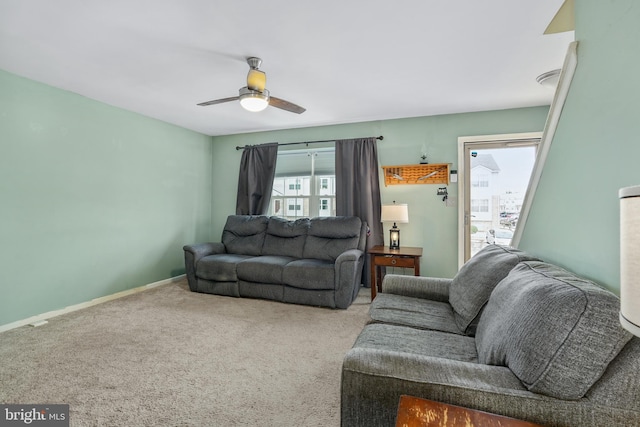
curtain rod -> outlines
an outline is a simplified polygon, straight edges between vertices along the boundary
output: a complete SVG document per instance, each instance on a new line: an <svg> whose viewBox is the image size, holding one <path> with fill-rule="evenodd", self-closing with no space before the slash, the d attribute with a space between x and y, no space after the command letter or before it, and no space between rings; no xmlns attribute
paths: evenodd
<svg viewBox="0 0 640 427"><path fill-rule="evenodd" d="M335 139L331 139L329 140L323 140L311 141L301 142L283 143L279 143L276 145L281 146L295 145L306 144L312 144L319 143L334 142L337 140ZM244 146L236 146L236 150L241 150L246 148L253 147L250 145L246 145ZM383 140L385 138L382 136L377 136L379 137L375 137L375 139L379 140Z"/></svg>

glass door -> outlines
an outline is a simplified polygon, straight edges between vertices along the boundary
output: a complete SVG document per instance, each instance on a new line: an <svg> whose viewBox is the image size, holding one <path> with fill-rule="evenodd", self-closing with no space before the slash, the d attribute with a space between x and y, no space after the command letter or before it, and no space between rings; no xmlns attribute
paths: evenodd
<svg viewBox="0 0 640 427"><path fill-rule="evenodd" d="M493 140L466 142L462 144L463 166L460 186L463 202L460 207L463 221L463 250L461 263L465 262L483 248L491 244L510 245L519 217L535 162L539 138L527 138L499 141Z"/></svg>

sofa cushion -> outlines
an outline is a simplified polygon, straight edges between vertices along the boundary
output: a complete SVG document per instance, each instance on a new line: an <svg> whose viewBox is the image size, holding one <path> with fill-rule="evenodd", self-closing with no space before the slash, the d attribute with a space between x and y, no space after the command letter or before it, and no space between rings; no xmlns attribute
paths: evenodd
<svg viewBox="0 0 640 427"><path fill-rule="evenodd" d="M449 290L449 302L453 308L456 322L459 329L469 335L474 335L481 311L487 302L493 289L511 270L517 264L522 261L539 260L517 249L493 244L487 246L481 250L462 266L452 281Z"/></svg>
<svg viewBox="0 0 640 427"><path fill-rule="evenodd" d="M466 336L446 333L441 331L423 330L402 326L382 324L371 324L364 327L353 347L382 350L442 358L465 362L477 363L477 353L474 338Z"/></svg>
<svg viewBox="0 0 640 427"><path fill-rule="evenodd" d="M609 364L631 337L618 323L619 300L615 295L554 265L540 262L524 262L516 266L494 290L478 325L476 341L480 363L508 366L530 391L562 399L580 399L601 376Z"/></svg>
<svg viewBox="0 0 640 427"><path fill-rule="evenodd" d="M238 263L237 270L238 279L248 282L253 282L267 284L282 284L284 266L296 259L291 257L277 256L260 256L248 258Z"/></svg>
<svg viewBox="0 0 640 427"><path fill-rule="evenodd" d="M386 293L379 293L371 303L369 311L372 322L377 322L390 324L410 326L416 328L440 331L463 335L463 332L458 329L454 317L454 313L449 303Z"/></svg>
<svg viewBox="0 0 640 427"><path fill-rule="evenodd" d="M266 216L230 215L227 219L222 236L222 241L228 253L258 256L262 254L262 249L264 242L269 218Z"/></svg>
<svg viewBox="0 0 640 427"><path fill-rule="evenodd" d="M197 277L208 280L226 282L233 282L237 281L237 274L236 267L239 262L252 257L247 255L229 254L215 254L213 255L205 256L198 261L196 267L196 273Z"/></svg>
<svg viewBox="0 0 640 427"><path fill-rule="evenodd" d="M317 259L302 259L295 260L286 265L283 272L283 283L289 286L305 289L327 290L335 288L335 267L333 262Z"/></svg>
<svg viewBox="0 0 640 427"><path fill-rule="evenodd" d="M351 216L349 217L319 217L310 219L310 226L304 248L303 253L303 258L312 258L333 261L342 253L350 249L357 249L360 240L361 222L360 218Z"/></svg>
<svg viewBox="0 0 640 427"><path fill-rule="evenodd" d="M310 218L303 218L291 221L278 217L270 217L269 220L262 252L263 255L276 255L302 258L303 250L307 233L310 225Z"/></svg>

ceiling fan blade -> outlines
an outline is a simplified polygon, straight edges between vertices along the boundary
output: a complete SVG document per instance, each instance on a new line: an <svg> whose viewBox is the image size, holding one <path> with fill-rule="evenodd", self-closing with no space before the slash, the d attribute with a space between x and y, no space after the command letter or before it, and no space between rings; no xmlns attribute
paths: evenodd
<svg viewBox="0 0 640 427"><path fill-rule="evenodd" d="M205 102L197 104L199 106L205 106L223 103L238 100L240 96L236 96L234 97L224 98Z"/></svg>
<svg viewBox="0 0 640 427"><path fill-rule="evenodd" d="M269 105L278 108L291 112L298 114L305 113L306 109L290 102L282 99L271 96L269 100Z"/></svg>

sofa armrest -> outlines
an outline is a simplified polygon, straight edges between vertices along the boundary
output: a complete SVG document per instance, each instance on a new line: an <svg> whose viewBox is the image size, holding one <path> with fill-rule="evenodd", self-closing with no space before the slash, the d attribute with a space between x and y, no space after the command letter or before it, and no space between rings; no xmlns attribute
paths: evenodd
<svg viewBox="0 0 640 427"><path fill-rule="evenodd" d="M226 252L225 248L223 244L218 242L219 243L205 243L186 245L183 247L183 251L192 253L196 260L196 261L205 256L215 254L224 253Z"/></svg>
<svg viewBox="0 0 640 427"><path fill-rule="evenodd" d="M384 276L382 286L382 292L417 298L427 299L435 301L449 302L449 287L453 279L402 275L390 274Z"/></svg>
<svg viewBox="0 0 640 427"><path fill-rule="evenodd" d="M548 399L543 396L529 392L507 367L488 365L386 350L362 348L353 348L347 352L342 364L341 393L341 409L342 425L355 426L394 425L400 395L404 394L497 413L508 413L514 401L533 401L536 405L544 404Z"/></svg>
<svg viewBox="0 0 640 427"><path fill-rule="evenodd" d="M187 245L183 246L185 263L185 269L188 282L191 291L197 291L196 264L202 258L209 255L222 253L226 253L225 246L221 243L201 243L197 244Z"/></svg>
<svg viewBox="0 0 640 427"><path fill-rule="evenodd" d="M334 266L335 276L335 302L336 308L347 308L357 296L361 283L365 255L364 252L358 249L351 249L342 253L336 258Z"/></svg>
<svg viewBox="0 0 640 427"><path fill-rule="evenodd" d="M343 262L350 262L357 261L364 256L364 252L360 250L356 249L350 249L340 254L336 259L335 264L339 264Z"/></svg>

